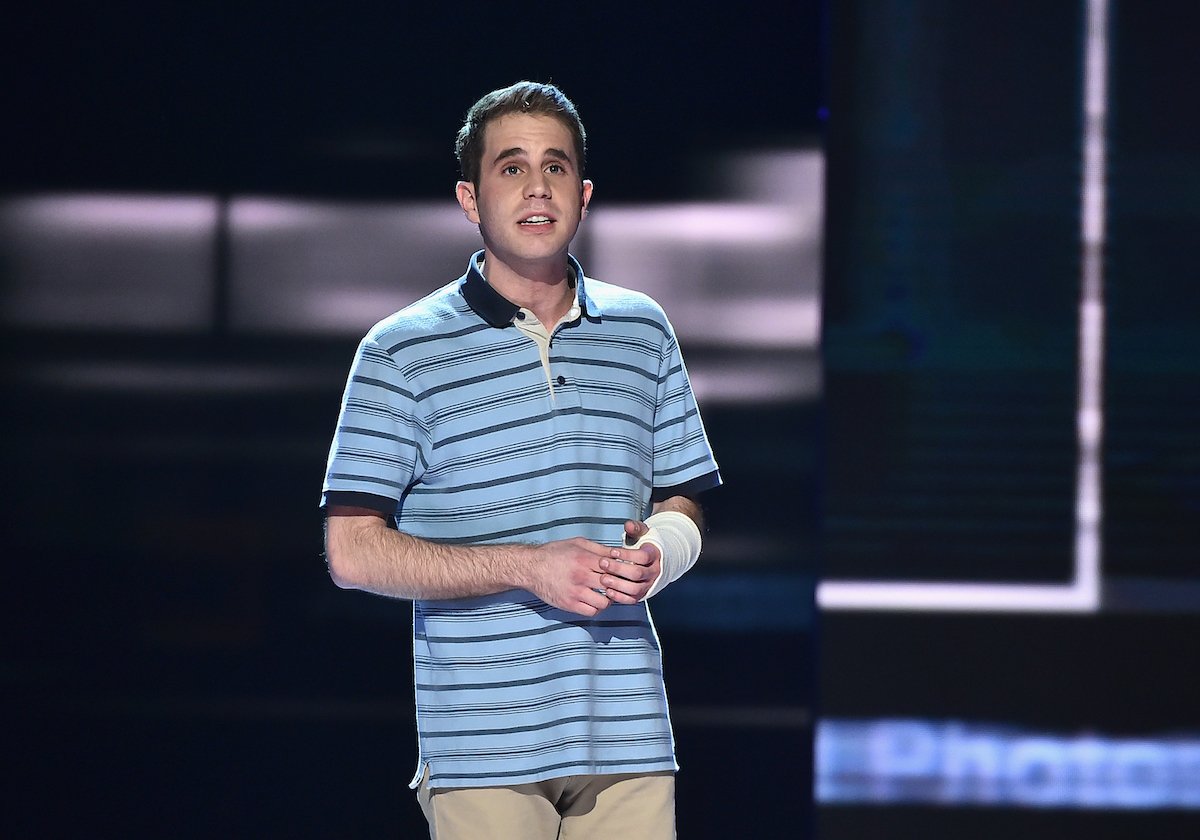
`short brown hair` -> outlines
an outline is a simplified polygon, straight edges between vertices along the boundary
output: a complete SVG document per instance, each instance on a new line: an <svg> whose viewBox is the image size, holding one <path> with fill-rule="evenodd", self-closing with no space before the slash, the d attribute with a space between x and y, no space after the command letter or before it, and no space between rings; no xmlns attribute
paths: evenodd
<svg viewBox="0 0 1200 840"><path fill-rule="evenodd" d="M554 85L525 81L521 81L508 87L493 91L480 98L469 110L463 125L457 135L455 149L463 179L478 186L483 154L484 132L490 122L499 117L515 113L555 117L573 134L579 176L582 181L586 160L586 133L574 104Z"/></svg>

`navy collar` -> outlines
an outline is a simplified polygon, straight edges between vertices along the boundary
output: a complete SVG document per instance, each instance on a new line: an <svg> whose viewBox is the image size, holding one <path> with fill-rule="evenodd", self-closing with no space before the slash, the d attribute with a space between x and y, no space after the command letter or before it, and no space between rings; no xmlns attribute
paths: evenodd
<svg viewBox="0 0 1200 840"><path fill-rule="evenodd" d="M511 325L520 307L505 298L488 283L480 272L478 266L484 252L480 250L471 256L467 272L459 279L459 290L470 307L492 327L501 328ZM573 256L568 255L568 268L575 276L578 301L584 317L598 318L601 314L598 306L586 296L583 268Z"/></svg>

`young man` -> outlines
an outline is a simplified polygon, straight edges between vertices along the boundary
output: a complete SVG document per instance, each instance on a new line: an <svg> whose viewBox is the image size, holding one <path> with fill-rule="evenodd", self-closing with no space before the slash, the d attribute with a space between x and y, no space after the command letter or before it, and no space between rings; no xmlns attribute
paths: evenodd
<svg viewBox="0 0 1200 840"><path fill-rule="evenodd" d="M462 277L377 324L361 343L349 377L324 486L329 571L337 585L413 601L415 679L420 757L413 785L436 840L499 838L673 837L675 760L657 640L645 600L692 566L701 550L701 513L695 496L721 483L672 330L661 308L645 295L587 277L568 250L593 192L583 174L587 138L573 104L554 86L523 82L484 96L469 112L456 144L464 180L457 184L457 201L484 241Z"/></svg>

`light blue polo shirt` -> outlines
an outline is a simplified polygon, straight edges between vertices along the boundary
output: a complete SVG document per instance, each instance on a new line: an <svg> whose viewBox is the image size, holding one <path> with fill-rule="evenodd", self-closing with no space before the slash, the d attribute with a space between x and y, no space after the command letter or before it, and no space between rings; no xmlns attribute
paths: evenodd
<svg viewBox="0 0 1200 840"><path fill-rule="evenodd" d="M365 506L394 516L399 529L422 539L450 544L541 543L579 536L614 547L622 542L624 521L646 519L654 502L675 495L693 495L721 484L672 327L659 305L643 294L586 277L571 257L580 315L554 330L545 364L536 341L513 325L519 309L489 286L477 269L477 253L464 276L377 324L361 342L349 378L329 459L322 503ZM512 590L484 597L414 602L414 664L420 756L414 786L428 763L432 787L511 785L570 775L668 771L676 768L657 637L646 604L612 605L591 619L551 607L525 590Z"/></svg>

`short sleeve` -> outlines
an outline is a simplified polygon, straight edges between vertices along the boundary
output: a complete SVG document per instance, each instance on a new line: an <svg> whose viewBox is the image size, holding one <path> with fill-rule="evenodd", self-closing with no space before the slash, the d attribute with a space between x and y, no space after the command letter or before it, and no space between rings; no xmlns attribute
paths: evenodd
<svg viewBox="0 0 1200 840"><path fill-rule="evenodd" d="M369 335L360 344L350 371L343 397L335 434L329 452L321 505L346 504L374 509L389 515L396 512L405 492L415 480L423 438L413 395L407 388L403 373L391 354Z"/></svg>
<svg viewBox="0 0 1200 840"><path fill-rule="evenodd" d="M713 455L673 328L664 316L665 332L659 374L654 430L654 487L651 500L658 501L677 495L693 496L722 484L719 471Z"/></svg>

